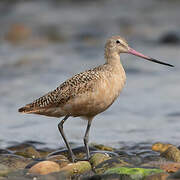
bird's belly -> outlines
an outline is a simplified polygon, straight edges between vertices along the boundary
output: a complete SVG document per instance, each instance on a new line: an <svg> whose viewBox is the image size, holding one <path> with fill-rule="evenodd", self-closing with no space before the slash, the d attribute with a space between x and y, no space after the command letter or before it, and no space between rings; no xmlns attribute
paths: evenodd
<svg viewBox="0 0 180 180"><path fill-rule="evenodd" d="M114 101L118 96L122 89L124 85L124 81L126 81L119 77L118 78L114 77L116 78L108 79L104 79L98 82L95 86L93 91L88 92L88 91L82 94L78 95L67 103L62 109L66 111L72 116L94 116L106 110Z"/></svg>

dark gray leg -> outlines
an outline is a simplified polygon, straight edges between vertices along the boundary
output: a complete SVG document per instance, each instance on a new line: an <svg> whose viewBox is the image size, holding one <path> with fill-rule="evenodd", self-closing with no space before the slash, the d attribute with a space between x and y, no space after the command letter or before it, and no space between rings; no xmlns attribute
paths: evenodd
<svg viewBox="0 0 180 180"><path fill-rule="evenodd" d="M71 157L72 162L75 162L75 158L76 160L74 153L73 153L71 148L67 140L63 130L63 125L64 123L69 117L67 114L62 121L58 124L58 128L63 139L68 149L69 156Z"/></svg>
<svg viewBox="0 0 180 180"><path fill-rule="evenodd" d="M84 138L84 143L86 150L87 160L91 159L90 158L90 154L88 145L89 137L89 132L91 125L91 123L92 119L90 119L89 118L87 127Z"/></svg>

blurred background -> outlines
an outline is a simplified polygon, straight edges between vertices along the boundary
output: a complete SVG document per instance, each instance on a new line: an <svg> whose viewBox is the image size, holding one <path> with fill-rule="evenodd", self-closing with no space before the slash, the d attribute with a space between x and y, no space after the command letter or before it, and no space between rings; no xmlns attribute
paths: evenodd
<svg viewBox="0 0 180 180"><path fill-rule="evenodd" d="M64 146L62 138L61 138L57 128L60 119L34 115L22 115L17 112L18 108L32 101L57 87L66 79L77 73L98 65L104 63L104 45L107 38L113 35L119 35L125 38L131 47L145 54L166 62L173 64L176 68L172 68L145 61L137 57L123 54L121 58L127 74L127 82L125 88L116 102L105 112L96 117L94 120L90 134L90 141L118 147L123 143L136 143L161 141L178 144L180 136L180 108L180 75L180 20L180 0L135 0L131 1L123 0L88 0L90 1L79 0L75 1L71 0L0 0L0 7L0 123L0 146L5 147L10 144L29 140L42 142L46 146L51 147ZM70 118L65 125L65 131L70 141L77 144L82 143L82 138L84 134L87 122L78 118Z"/></svg>

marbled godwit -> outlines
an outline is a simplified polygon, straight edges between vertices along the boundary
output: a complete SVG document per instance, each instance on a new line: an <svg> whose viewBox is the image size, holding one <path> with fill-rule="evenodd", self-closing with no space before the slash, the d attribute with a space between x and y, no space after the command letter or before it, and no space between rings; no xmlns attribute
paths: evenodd
<svg viewBox="0 0 180 180"><path fill-rule="evenodd" d="M102 65L78 74L64 82L55 90L48 93L24 107L20 108L18 112L25 113L30 113L43 115L55 117L61 117L65 116L64 118L58 125L59 130L68 149L69 154L73 163L75 160L75 156L72 151L64 133L63 129L63 125L66 120L71 116L76 117L82 117L88 120L88 123L84 138L84 144L86 149L87 159L89 159L90 155L88 146L89 132L92 120L98 114L106 110L115 100L119 95L125 83L126 77L125 72L121 63L120 58L120 53L127 53L132 54L153 62L173 67L173 65L156 60L150 57L144 55L130 48L125 40L119 36L114 36L107 40L105 47L105 56L106 62Z"/></svg>

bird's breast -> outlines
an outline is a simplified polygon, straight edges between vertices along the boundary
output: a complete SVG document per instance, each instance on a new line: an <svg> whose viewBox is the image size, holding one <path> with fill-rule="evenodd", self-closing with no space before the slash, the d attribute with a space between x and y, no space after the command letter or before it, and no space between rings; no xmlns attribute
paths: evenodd
<svg viewBox="0 0 180 180"><path fill-rule="evenodd" d="M106 107L109 107L119 95L123 88L125 83L126 78L125 74L124 69L119 69L119 70L112 72L111 71L109 75L107 76L109 77L103 78L105 79L101 81L105 81L101 83L104 84L104 87L103 87L101 92L102 96L102 101L104 97L105 99L105 103L104 103Z"/></svg>
<svg viewBox="0 0 180 180"><path fill-rule="evenodd" d="M93 84L93 91L88 91L83 94L79 95L70 101L63 109L69 108L68 109L69 113L71 111L70 115L75 116L94 116L106 110L115 100L119 95L125 83L125 74L124 70L121 72L117 71L113 72L105 72L101 74L101 78Z"/></svg>

